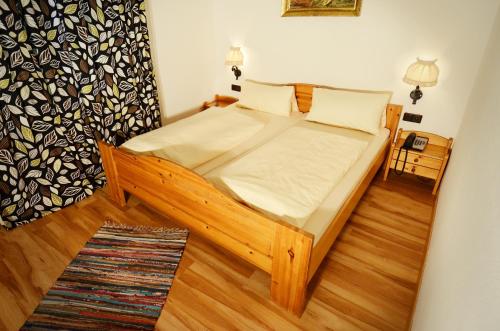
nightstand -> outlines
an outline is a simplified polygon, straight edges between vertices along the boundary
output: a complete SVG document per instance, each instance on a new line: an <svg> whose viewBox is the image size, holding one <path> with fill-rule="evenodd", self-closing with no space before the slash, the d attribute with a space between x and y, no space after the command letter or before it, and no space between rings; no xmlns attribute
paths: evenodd
<svg viewBox="0 0 500 331"><path fill-rule="evenodd" d="M215 95L214 100L213 100L209 102L204 102L200 110L201 111L203 111L209 108L214 106L223 108L228 106L238 101L238 99L230 96Z"/></svg>
<svg viewBox="0 0 500 331"><path fill-rule="evenodd" d="M426 137L430 140L423 151L409 150L406 164L403 169L406 151L404 149L400 154L396 170L435 180L435 184L432 193L434 196L437 192L440 184L451 153L453 142L453 138L446 138L435 134L416 131L405 131L400 129L397 136L396 141L392 143L385 165L384 181L386 181L390 170L395 168L396 162L400 149L409 133L415 132L417 136Z"/></svg>

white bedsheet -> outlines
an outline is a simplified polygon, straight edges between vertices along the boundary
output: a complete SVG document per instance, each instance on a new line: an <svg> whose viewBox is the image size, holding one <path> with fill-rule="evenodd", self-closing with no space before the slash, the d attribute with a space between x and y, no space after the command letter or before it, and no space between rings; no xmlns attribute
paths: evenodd
<svg viewBox="0 0 500 331"><path fill-rule="evenodd" d="M368 170L379 154L385 147L390 134L389 129L382 128L377 135L373 136L366 134L369 139L369 144L361 156L338 183L309 218L302 228L306 231L314 235L314 245L316 245L329 226L332 220L338 213L345 202L353 191L362 180L364 175Z"/></svg>
<svg viewBox="0 0 500 331"><path fill-rule="evenodd" d="M249 139L244 141L233 149L229 150L213 159L204 163L193 169L197 173L203 176L214 169L242 156L263 145L289 128L300 123L305 118L305 114L298 112L292 112L289 117L263 113L257 111L244 109L235 107L236 111L252 114L257 112L261 116L267 116L268 120L265 126Z"/></svg>
<svg viewBox="0 0 500 331"><path fill-rule="evenodd" d="M335 128L319 124L303 122L299 125L289 129L261 147L227 165L210 172L206 177L218 187L240 200L272 217L284 220L301 228L322 202L358 159L369 144L372 135L350 130Z"/></svg>
<svg viewBox="0 0 500 331"><path fill-rule="evenodd" d="M236 111L235 107L229 108L213 107L195 115L134 138L121 146L137 153L145 153L170 160L189 168L194 168L232 149L256 134L269 122L271 116L260 112Z"/></svg>

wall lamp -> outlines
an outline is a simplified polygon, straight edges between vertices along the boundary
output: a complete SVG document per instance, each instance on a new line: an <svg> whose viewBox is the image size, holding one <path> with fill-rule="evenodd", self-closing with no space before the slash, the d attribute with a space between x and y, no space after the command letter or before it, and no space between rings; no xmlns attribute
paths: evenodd
<svg viewBox="0 0 500 331"><path fill-rule="evenodd" d="M226 57L225 64L229 66L232 66L232 70L237 80L242 74L241 70L237 67L243 65L243 54L241 51L240 47L231 47L231 48Z"/></svg>
<svg viewBox="0 0 500 331"><path fill-rule="evenodd" d="M413 101L413 104L416 104L418 100L422 98L423 93L419 87L431 87L436 85L438 81L439 72L439 68L436 64L437 60L427 61L417 58L417 62L410 65L403 79L403 81L411 85L416 86L416 89L410 93L410 97Z"/></svg>

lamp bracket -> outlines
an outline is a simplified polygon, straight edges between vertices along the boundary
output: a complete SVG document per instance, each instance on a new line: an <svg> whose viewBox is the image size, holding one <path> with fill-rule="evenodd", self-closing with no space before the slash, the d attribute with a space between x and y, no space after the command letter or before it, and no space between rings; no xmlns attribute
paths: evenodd
<svg viewBox="0 0 500 331"><path fill-rule="evenodd" d="M413 101L412 105L413 104L416 104L418 100L422 98L423 94L424 93L420 90L420 86L417 86L415 90L414 90L410 93L410 97Z"/></svg>
<svg viewBox="0 0 500 331"><path fill-rule="evenodd" d="M232 70L236 78L237 81L238 79L242 74L241 70L235 65L232 68Z"/></svg>

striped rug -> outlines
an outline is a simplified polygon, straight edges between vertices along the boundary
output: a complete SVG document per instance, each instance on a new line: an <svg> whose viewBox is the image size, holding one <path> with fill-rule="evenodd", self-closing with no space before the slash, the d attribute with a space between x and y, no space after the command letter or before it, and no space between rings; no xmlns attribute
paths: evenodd
<svg viewBox="0 0 500 331"><path fill-rule="evenodd" d="M22 330L60 329L73 330L153 330L164 305L185 246L188 234L187 230L141 227L129 227L106 222L90 240L66 269L22 328Z"/></svg>

